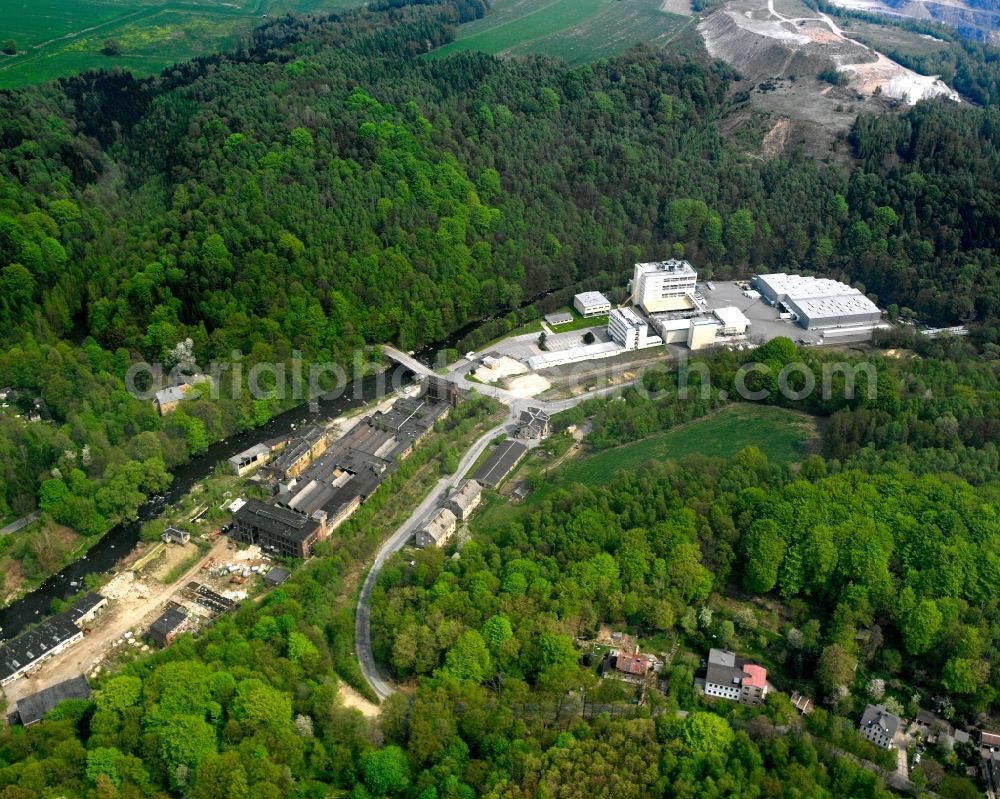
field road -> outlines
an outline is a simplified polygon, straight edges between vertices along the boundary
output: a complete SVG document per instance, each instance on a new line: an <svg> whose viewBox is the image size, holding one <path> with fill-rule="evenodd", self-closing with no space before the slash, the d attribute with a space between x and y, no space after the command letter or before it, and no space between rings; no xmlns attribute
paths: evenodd
<svg viewBox="0 0 1000 799"><path fill-rule="evenodd" d="M496 399L507 405L510 411L507 420L483 434L463 456L455 473L440 480L408 518L380 547L360 591L355 617L355 649L362 673L380 699L386 699L395 689L379 668L374 658L371 641L370 610L371 593L381 570L389 558L406 544L417 527L430 513L450 487L457 485L494 438L504 432L510 432L521 411L529 407L539 407L551 414L566 410L589 399L622 391L635 381L589 392L567 399L555 401L542 401L521 397L502 389L467 381L466 375L473 364L464 360L453 366L446 379L467 390L473 390ZM383 346L383 353L417 373L425 376L433 374L427 367L391 347Z"/></svg>

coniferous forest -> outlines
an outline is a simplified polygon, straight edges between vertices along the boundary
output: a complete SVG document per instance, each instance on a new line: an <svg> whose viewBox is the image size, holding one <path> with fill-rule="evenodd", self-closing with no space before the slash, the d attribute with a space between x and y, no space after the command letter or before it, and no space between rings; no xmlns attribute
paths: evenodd
<svg viewBox="0 0 1000 799"><path fill-rule="evenodd" d="M577 288L623 287L635 261L687 257L705 278L734 278L764 271L808 272L850 281L898 317L969 326L969 339L928 342L897 331L877 343L910 352L912 359L877 358L879 401L792 402L821 420L823 452L792 468L749 450L729 460L701 458L622 473L602 487L563 486L499 524L480 524L457 561L436 551L390 565L376 588L373 628L378 659L411 689L387 700L376 723L343 706L336 680L355 677L353 618L343 596L358 553L335 541L277 590L101 682L94 701L67 703L35 728L0 732L0 799L43 796L245 798L345 796L468 799L475 796L886 797L892 794L862 760L893 767L842 723L858 709L849 688L869 672L904 682L969 724L992 718L1000 691L997 545L1000 318L1000 115L984 90L981 105L925 102L897 113L859 116L848 141L851 163L821 162L799 150L762 160L724 132L735 74L721 64L644 47L578 69L543 57L506 60L470 52L434 61L423 56L489 10L484 0L379 0L356 12L270 21L235 49L140 81L125 73L92 73L0 96L0 385L23 416L38 410L41 422L0 413L0 520L40 509L83 535L100 536L170 482L169 471L225 436L261 425L288 403L241 396L193 397L166 418L125 390L125 373L137 359L173 366L187 337L199 365L241 357L244 363L333 360L348 365L358 347L391 341L405 351L437 343L481 318L514 326L538 297ZM679 662L657 706L567 717L561 706L579 692L600 709L625 699L598 682L575 644L605 625L635 626L707 649L717 636L762 644L783 691L799 679L833 700L803 722L777 690L761 711L712 707L692 694L693 669ZM630 392L623 402L592 401L556 420L559 430L593 417L586 447L603 450L712 412L744 356L726 352L711 359L715 393L683 406L669 377L657 401ZM780 643L769 642L747 615L713 619L708 603L735 596L780 604ZM781 340L747 356L780 366L807 355ZM939 795L968 797L971 783L950 773L933 784ZM765 381L766 403L784 402Z"/></svg>

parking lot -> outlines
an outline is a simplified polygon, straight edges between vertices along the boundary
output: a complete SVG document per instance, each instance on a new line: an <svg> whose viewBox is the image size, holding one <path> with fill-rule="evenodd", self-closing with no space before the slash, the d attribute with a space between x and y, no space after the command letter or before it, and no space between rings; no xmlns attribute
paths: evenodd
<svg viewBox="0 0 1000 799"><path fill-rule="evenodd" d="M522 361L542 353L538 346L539 333L531 333L507 339L498 343L484 354L498 353ZM559 352L584 345L583 337L589 331L584 329L561 333L554 333L546 335L546 346L548 352ZM595 319L595 326L589 329L594 335L596 344L609 341L607 333L607 319Z"/></svg>
<svg viewBox="0 0 1000 799"><path fill-rule="evenodd" d="M797 343L819 344L823 339L818 331L808 331L791 321L780 319L777 309L767 304L761 299L752 299L743 295L743 289L738 286L736 282L713 282L714 289L709 289L702 283L701 292L710 309L714 309L732 306L738 308L751 322L746 339L753 343L762 343L780 336L788 337Z"/></svg>

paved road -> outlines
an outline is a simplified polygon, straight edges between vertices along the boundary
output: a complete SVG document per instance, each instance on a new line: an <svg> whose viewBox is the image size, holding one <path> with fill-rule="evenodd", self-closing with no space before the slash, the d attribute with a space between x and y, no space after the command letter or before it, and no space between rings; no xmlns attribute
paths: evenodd
<svg viewBox="0 0 1000 799"><path fill-rule="evenodd" d="M393 692L393 687L380 671L374 657L371 642L370 617L370 596L380 572L388 558L404 546L417 527L430 513L449 488L457 484L494 438L506 430L514 419L509 417L504 422L483 434L463 456L455 473L442 478L410 516L380 548L362 586L356 613L356 631L355 646L362 672L379 698L384 699Z"/></svg>
<svg viewBox="0 0 1000 799"><path fill-rule="evenodd" d="M474 364L462 360L447 374L447 379L465 389L472 389L506 404L510 410L507 420L482 435L464 455L455 473L441 479L405 522L380 547L362 586L356 611L355 648L361 670L371 687L381 700L386 698L395 690L388 678L381 672L374 657L371 643L370 606L371 593L381 570L388 559L406 544L417 527L431 512L448 490L459 483L464 475L498 434L511 431L522 410L530 406L539 407L551 414L566 410L588 399L617 392L635 382L600 389L571 398L555 401L542 401L522 397L500 388L467 381L466 374ZM426 375L431 374L429 368L390 346L383 346L383 352L390 358L419 374Z"/></svg>
<svg viewBox="0 0 1000 799"><path fill-rule="evenodd" d="M6 535L14 533L20 530L38 520L42 511L38 510L9 524L0 529L0 535Z"/></svg>

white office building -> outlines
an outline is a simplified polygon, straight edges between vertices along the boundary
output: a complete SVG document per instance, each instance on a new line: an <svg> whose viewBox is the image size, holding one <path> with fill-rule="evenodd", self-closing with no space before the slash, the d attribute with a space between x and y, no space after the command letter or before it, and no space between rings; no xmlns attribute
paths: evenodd
<svg viewBox="0 0 1000 799"><path fill-rule="evenodd" d="M608 336L616 343L628 350L633 350L662 344L663 340L658 336L650 334L649 325L630 308L614 309L609 315L608 328Z"/></svg>
<svg viewBox="0 0 1000 799"><path fill-rule="evenodd" d="M696 291L697 273L689 262L682 260L670 260L660 262L636 263L631 287L633 303L638 305L647 313L659 313L689 309L695 306L691 295Z"/></svg>
<svg viewBox="0 0 1000 799"><path fill-rule="evenodd" d="M585 318L597 316L605 316L610 312L611 308L610 302L602 293L595 291L589 291L576 294L573 301L574 306L579 313Z"/></svg>

